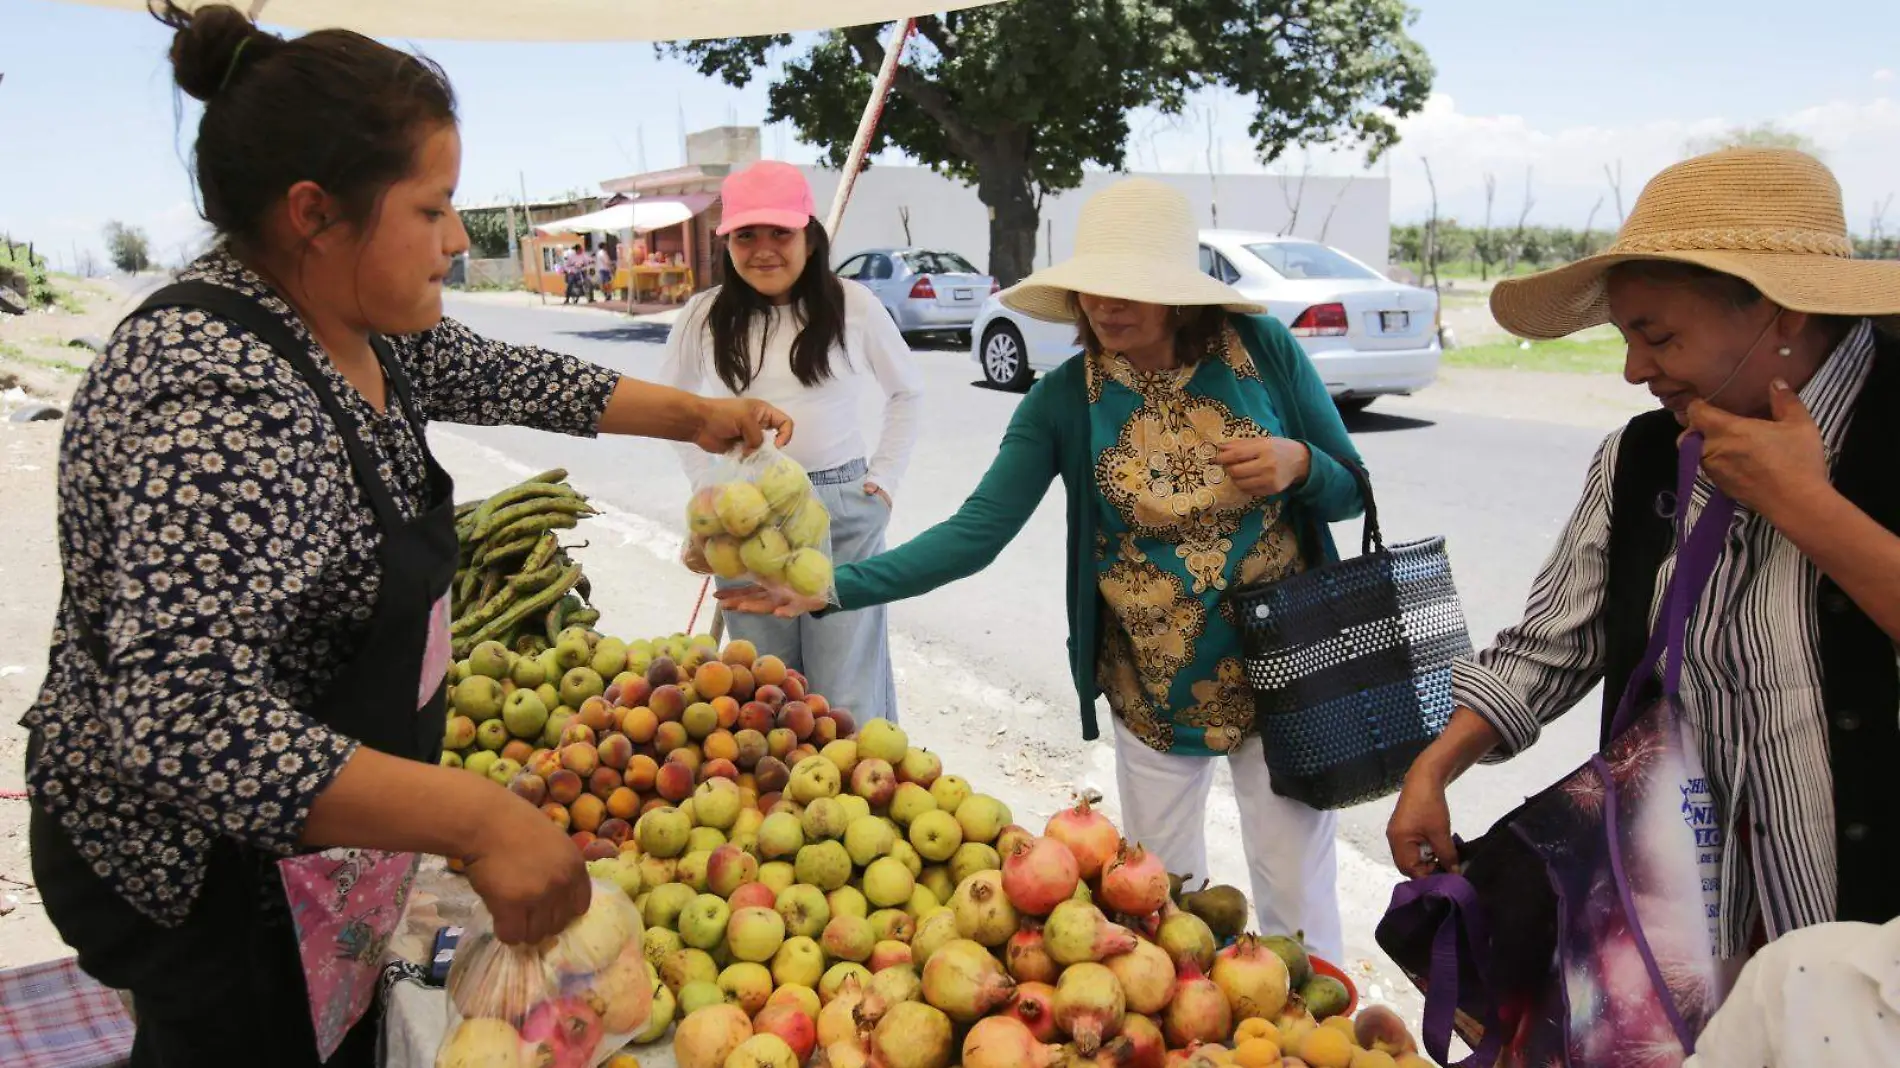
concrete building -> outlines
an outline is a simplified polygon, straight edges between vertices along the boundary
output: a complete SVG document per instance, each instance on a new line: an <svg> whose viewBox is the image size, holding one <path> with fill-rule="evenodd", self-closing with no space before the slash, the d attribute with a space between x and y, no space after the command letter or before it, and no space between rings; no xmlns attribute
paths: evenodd
<svg viewBox="0 0 1900 1068"><path fill-rule="evenodd" d="M1325 241L1382 272L1387 262L1390 222L1389 181L1382 177L1335 178L1315 176L1148 174L1186 193L1204 227L1284 233ZM920 167L873 166L859 176L834 245L838 261L863 248L914 245L957 252L980 268L986 268L989 250L989 215L974 189ZM1042 205L1042 231L1038 236L1036 264L1039 268L1069 255L1081 206L1090 194L1126 175L1091 171L1080 188L1049 196ZM821 213L828 209L841 177L837 171L806 167Z"/></svg>

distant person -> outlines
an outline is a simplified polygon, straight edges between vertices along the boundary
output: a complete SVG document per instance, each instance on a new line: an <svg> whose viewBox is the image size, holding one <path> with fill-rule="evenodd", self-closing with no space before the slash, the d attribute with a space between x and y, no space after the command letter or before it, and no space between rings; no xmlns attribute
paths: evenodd
<svg viewBox="0 0 1900 1068"><path fill-rule="evenodd" d="M562 265L562 272L565 282L566 294L563 304L577 304L587 284L586 278L587 264L581 245L576 244L570 248L563 258Z"/></svg>
<svg viewBox="0 0 1900 1068"><path fill-rule="evenodd" d="M1097 193L1084 206L1073 256L1003 293L1007 306L1038 319L1074 323L1082 352L1040 380L1018 406L991 467L955 515L890 552L836 569L837 599L850 611L917 596L984 569L1012 542L1060 478L1067 520L1066 550L1058 562L1068 582L1068 657L1085 739L1097 738L1096 699L1105 695L1112 717L1123 832L1180 873L1207 873L1206 810L1217 759L1225 759L1233 776L1259 931L1303 934L1320 957L1343 960L1343 935L1336 888L1336 816L1274 794L1243 667L1240 632L1223 609L1224 593L1237 585L1285 577L1338 557L1326 525L1359 515L1366 503L1347 464L1360 462L1336 407L1298 343L1265 309L1199 269L1197 226L1184 195L1157 181L1128 178ZM731 609L795 614L826 607L816 599L782 601L755 589L724 594Z"/></svg>
<svg viewBox="0 0 1900 1068"><path fill-rule="evenodd" d="M43 689L26 714L32 876L49 918L88 974L133 998L132 1066L319 1065L319 1025L336 1046L331 1068L374 1066L381 1013L373 1008L386 940L399 923L419 853L459 858L504 943L536 943L559 932L590 903L586 868L564 831L494 781L439 763L450 647L448 596L458 564L452 481L431 456L429 422L513 424L578 436L606 433L686 439L715 452L790 434L790 420L759 399L704 400L542 349L502 343L443 317L442 278L470 240L452 204L462 157L452 90L439 67L350 31L326 30L287 40L261 31L229 5L184 10L167 2L157 14L174 32L170 54L178 87L204 104L192 155L201 210L220 242L124 320L77 387L61 445L58 504L63 587Z"/></svg>
<svg viewBox="0 0 1900 1068"><path fill-rule="evenodd" d="M857 283L841 280L831 271L829 237L815 215L814 197L801 170L767 160L727 177L720 192L725 211L718 235L730 237L722 263L724 284L688 301L669 337L661 381L689 391L763 399L792 414L804 431L788 453L809 471L818 494L831 513L831 549L840 564L867 559L882 551L891 509L919 438L922 380L910 349L876 296ZM751 641L806 674L829 699L858 718L898 718L885 609L868 606L816 618L733 617L727 622L732 637ZM874 451L867 452L859 417L859 398L874 386L883 401L883 425ZM697 480L713 461L681 449L687 474Z"/></svg>
<svg viewBox="0 0 1900 1068"><path fill-rule="evenodd" d="M1445 788L1479 761L1512 758L1537 742L1544 728L1604 684L1603 735L1645 652L1677 554L1674 517L1692 525L1717 487L1740 505L1705 592L1689 615L1680 684L1684 716L1706 771L1723 844L1716 955L1731 962L1793 930L1837 920L1883 924L1900 915L1900 881L1893 877L1900 818L1890 785L1900 761L1900 481L1893 476L1894 427L1900 424L1900 340L1877 323L1900 312L1900 263L1855 259L1836 178L1815 158L1788 149L1727 149L1674 164L1650 180L1609 250L1576 263L1497 285L1490 306L1500 325L1525 338L1551 339L1610 323L1627 343L1625 379L1648 390L1662 406L1607 437L1589 466L1577 507L1534 585L1524 617L1452 674L1456 711L1442 736L1415 761L1386 831L1395 864L1414 876L1459 863ZM1680 438L1687 428L1706 437L1696 499L1675 500Z"/></svg>
<svg viewBox="0 0 1900 1068"><path fill-rule="evenodd" d="M606 297L611 298L611 285L614 275L614 260L604 244L597 248L594 254L594 267L599 288Z"/></svg>

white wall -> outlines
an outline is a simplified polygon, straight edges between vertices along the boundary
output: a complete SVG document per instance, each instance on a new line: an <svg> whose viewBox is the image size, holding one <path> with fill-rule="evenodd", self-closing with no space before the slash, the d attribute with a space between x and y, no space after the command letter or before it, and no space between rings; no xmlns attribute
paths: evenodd
<svg viewBox="0 0 1900 1068"><path fill-rule="evenodd" d="M1220 228L1281 233L1293 215L1289 200L1300 204L1296 235L1326 241L1381 271L1387 263L1390 220L1390 185L1386 178L1305 178L1303 194L1298 176L1223 175L1211 181L1207 175L1150 174L1184 191L1203 226L1213 226L1217 191ZM900 208L909 207L911 244L958 252L985 270L989 245L988 214L972 187L945 179L924 168L874 166L858 177L834 248L836 261L861 248L905 245ZM1047 198L1042 209L1043 232L1038 239L1036 264L1039 268L1069 255L1080 208L1089 195L1125 176L1109 173L1089 173L1081 188ZM838 184L839 172L806 166L821 216L827 213Z"/></svg>

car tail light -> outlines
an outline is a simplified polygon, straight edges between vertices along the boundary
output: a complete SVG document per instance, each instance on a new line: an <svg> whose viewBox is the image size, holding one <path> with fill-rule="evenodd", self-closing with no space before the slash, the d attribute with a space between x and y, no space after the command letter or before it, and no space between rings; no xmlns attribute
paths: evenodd
<svg viewBox="0 0 1900 1068"><path fill-rule="evenodd" d="M1297 337L1319 337L1342 336L1348 334L1348 321L1343 303L1328 303L1309 307L1298 316L1291 325L1290 332Z"/></svg>
<svg viewBox="0 0 1900 1068"><path fill-rule="evenodd" d="M910 299L935 299L936 295L933 284L928 276L922 276L915 282L909 294Z"/></svg>
<svg viewBox="0 0 1900 1068"><path fill-rule="evenodd" d="M992 295L999 293L1002 288L999 283L993 279L990 287L989 292Z"/></svg>

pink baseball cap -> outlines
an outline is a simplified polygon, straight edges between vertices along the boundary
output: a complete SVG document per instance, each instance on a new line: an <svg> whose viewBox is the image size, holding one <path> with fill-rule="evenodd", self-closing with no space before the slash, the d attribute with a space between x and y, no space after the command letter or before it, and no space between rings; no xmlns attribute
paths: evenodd
<svg viewBox="0 0 1900 1068"><path fill-rule="evenodd" d="M804 174L796 166L776 161L760 161L725 178L720 189L724 215L716 234L723 236L746 227L765 226L794 230L803 230L815 216L815 200Z"/></svg>

